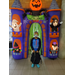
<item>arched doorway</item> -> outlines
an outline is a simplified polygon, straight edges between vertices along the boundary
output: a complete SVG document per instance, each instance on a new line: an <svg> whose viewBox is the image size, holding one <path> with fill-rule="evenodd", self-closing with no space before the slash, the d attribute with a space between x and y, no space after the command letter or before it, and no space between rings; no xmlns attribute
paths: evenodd
<svg viewBox="0 0 75 75"><path fill-rule="evenodd" d="M13 43L13 47L14 47L15 41L18 45L20 50L21 48L21 41L19 39L15 39Z"/></svg>
<svg viewBox="0 0 75 75"><path fill-rule="evenodd" d="M56 42L58 46L58 43L57 39L52 39L50 43L50 49L52 47L52 43L55 42Z"/></svg>
<svg viewBox="0 0 75 75"><path fill-rule="evenodd" d="M27 58L29 53L31 53L31 52L29 52L31 48L30 48L30 39L29 38L30 37L29 34L31 34L29 33L29 30L30 32L34 33L32 32L34 29L31 29L32 26L33 26L33 24L37 26L39 25L40 28L39 28L38 30L36 29L38 31L40 32L40 30L41 30L42 33L41 33L42 41L41 44L42 44L42 48L41 48L42 50L40 51L41 53L40 54L42 53L42 54L44 57L47 57L47 29L46 29L46 25L42 23L42 21L39 21L38 23L32 21L29 21L29 23L25 25L25 29L24 30L26 31L24 32L24 58ZM30 31L30 29L32 30ZM31 23L29 24L29 23ZM39 29L41 29L39 30ZM35 23L35 24L34 23ZM41 51L42 51L42 52Z"/></svg>
<svg viewBox="0 0 75 75"><path fill-rule="evenodd" d="M34 32L37 31L39 33L39 37L41 40L41 44L40 55L41 55L43 50L42 43L42 31L41 27L39 23L33 23L30 28L29 31L29 49L28 53L31 54L31 45L30 47L31 40L34 36Z"/></svg>

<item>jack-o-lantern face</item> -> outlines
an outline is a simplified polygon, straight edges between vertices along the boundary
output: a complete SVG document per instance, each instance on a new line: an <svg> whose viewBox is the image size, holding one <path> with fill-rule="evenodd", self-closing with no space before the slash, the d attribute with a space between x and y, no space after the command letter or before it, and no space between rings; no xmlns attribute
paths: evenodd
<svg viewBox="0 0 75 75"><path fill-rule="evenodd" d="M30 8L34 11L39 11L41 9L42 5L42 4L41 0L31 0L30 3Z"/></svg>

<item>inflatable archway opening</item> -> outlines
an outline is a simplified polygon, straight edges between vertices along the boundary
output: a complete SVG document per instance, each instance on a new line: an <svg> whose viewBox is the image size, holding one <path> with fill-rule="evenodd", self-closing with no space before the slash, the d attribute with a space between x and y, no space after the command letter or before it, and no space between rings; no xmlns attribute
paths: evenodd
<svg viewBox="0 0 75 75"><path fill-rule="evenodd" d="M42 51L42 31L41 27L39 23L32 23L31 27L30 25L29 34L29 55L31 52L31 45L30 47L31 40L34 36L34 34L37 30L38 33L38 36L41 40L41 45L40 54L43 54L41 53Z"/></svg>

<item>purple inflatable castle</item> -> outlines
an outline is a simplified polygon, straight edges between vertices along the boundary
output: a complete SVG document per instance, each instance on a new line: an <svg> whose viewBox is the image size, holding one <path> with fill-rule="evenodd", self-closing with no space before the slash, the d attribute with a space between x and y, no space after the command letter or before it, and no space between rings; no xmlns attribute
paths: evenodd
<svg viewBox="0 0 75 75"><path fill-rule="evenodd" d="M11 14L12 26L14 26L14 29L12 29L12 35L13 39L12 44L14 48L15 41L17 43L19 47L22 51L21 53L16 53L12 51L12 55L14 59L20 59L27 58L28 56L29 42L29 30L31 26L33 23L37 23L41 26L42 34L42 51L43 49L42 53L43 57L53 58L57 58L58 56L58 52L54 53L55 54L50 53L50 48L52 47L52 43L54 42L58 43L57 44L59 48L59 28L57 28L57 32L52 32L52 28L50 26L50 22L52 22L52 18L57 18L60 23L60 13L61 9L59 9L58 4L57 6L56 0L52 0L52 2L48 10L47 9L48 20L46 20L46 16L45 18L44 16L45 20L41 20L34 22L33 20L29 20L27 17L27 15L23 20L23 16L22 16L24 13L25 12L21 5L20 1L19 0L15 0L11 8L10 7L11 11L12 15Z"/></svg>

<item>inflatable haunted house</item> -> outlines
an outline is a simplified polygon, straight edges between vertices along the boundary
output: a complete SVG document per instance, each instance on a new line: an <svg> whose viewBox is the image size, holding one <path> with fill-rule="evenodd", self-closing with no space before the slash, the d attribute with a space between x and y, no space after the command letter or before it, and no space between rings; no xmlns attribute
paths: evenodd
<svg viewBox="0 0 75 75"><path fill-rule="evenodd" d="M11 11L11 18L12 26L11 24L12 30L12 39L13 37L12 46L13 46L12 55L14 59L21 59L26 58L29 56L27 55L31 53L30 41L31 42L30 40L34 37L34 33L36 30L39 34L39 36L38 36L41 40L41 44L40 55L43 55L43 57L53 58L57 58L58 57L59 47L58 49L59 45L59 27L56 28L57 31L53 32L52 29L53 28L49 25L54 22L53 19L58 21L59 24L60 22L60 14L61 8L60 10L57 4L56 0L52 0L52 2L48 10L47 8L46 11L47 9L46 13L48 17L44 16L44 12L40 13L40 14L35 16L29 12L27 12L27 14L23 19L23 15L26 11L23 9L19 0L15 0L11 8L10 7ZM38 2L36 3L38 3L40 8L42 8L42 2L40 2L42 0L39 0L39 4ZM30 6L31 10L34 11L36 10L32 10L31 5ZM37 9L37 5L33 5L34 7L36 6ZM35 11L39 11L38 9Z"/></svg>

